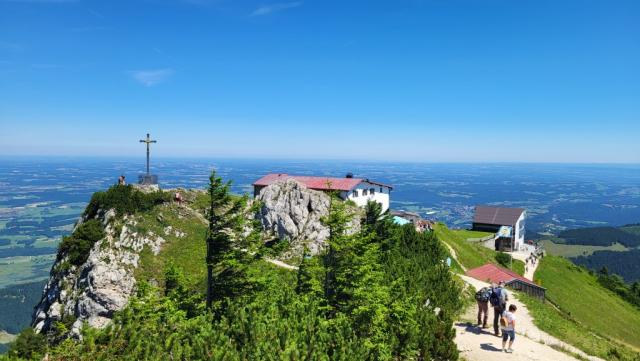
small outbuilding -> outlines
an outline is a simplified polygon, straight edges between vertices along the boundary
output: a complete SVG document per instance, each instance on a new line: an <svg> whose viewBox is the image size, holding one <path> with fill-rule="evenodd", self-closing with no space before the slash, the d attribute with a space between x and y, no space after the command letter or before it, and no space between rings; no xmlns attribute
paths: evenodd
<svg viewBox="0 0 640 361"><path fill-rule="evenodd" d="M530 296L541 299L545 299L545 288L540 286L520 275L508 269L500 267L494 264L484 264L486 265L466 271L466 275L484 282L493 283L505 282L505 286L525 293Z"/></svg>
<svg viewBox="0 0 640 361"><path fill-rule="evenodd" d="M526 213L525 209L519 208L489 207L491 206L476 206L473 222L472 229L478 231L496 233L495 244L495 249L499 251L512 251L521 249L524 244L525 236L525 223Z"/></svg>

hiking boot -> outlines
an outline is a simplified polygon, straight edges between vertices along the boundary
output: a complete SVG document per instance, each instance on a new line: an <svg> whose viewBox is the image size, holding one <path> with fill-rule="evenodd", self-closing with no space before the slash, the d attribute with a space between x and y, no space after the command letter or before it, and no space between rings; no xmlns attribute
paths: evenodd
<svg viewBox="0 0 640 361"><path fill-rule="evenodd" d="M504 352L508 353L512 353L515 351L513 349L509 348Z"/></svg>

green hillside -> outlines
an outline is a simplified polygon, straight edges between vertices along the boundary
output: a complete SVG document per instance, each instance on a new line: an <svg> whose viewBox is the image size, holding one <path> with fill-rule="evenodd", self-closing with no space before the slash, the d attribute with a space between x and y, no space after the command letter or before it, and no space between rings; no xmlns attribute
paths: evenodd
<svg viewBox="0 0 640 361"><path fill-rule="evenodd" d="M548 256L543 258L536 272L535 279L548 289L546 293L548 302L544 303L527 297L523 297L534 317L537 326L549 333L592 354L608 359L633 359L640 356L636 353L640 348L640 310L598 284L596 277L562 257Z"/></svg>
<svg viewBox="0 0 640 361"><path fill-rule="evenodd" d="M442 223L437 223L434 228L437 237L451 247L456 253L457 259L465 268L469 269L481 266L487 263L499 263L496 258L497 252L481 245L477 243L467 241L467 239L482 238L490 235L490 233L465 230L452 230ZM523 276L525 266L523 261L513 259L512 270ZM462 271L460 268L458 271Z"/></svg>
<svg viewBox="0 0 640 361"><path fill-rule="evenodd" d="M640 268L637 264L637 256L640 251L640 225L628 225L620 227L594 227L574 229L564 231L555 236L549 235L545 236L539 235L548 254L571 258L573 262L595 271L600 270L604 265L608 270L621 276L630 284L640 279Z"/></svg>
<svg viewBox="0 0 640 361"><path fill-rule="evenodd" d="M640 311L636 308L612 292L603 288L597 281L596 277L562 257L547 256L542 259L534 279L547 289L547 303L521 294L520 298L526 303L535 320L536 325L550 334L591 354L610 360L640 360L640 356L637 352L640 348ZM454 250L460 263L467 268L473 268L495 260L497 252L466 240L470 238L480 238L488 234L463 230L452 230L441 224L436 224L435 229L438 238ZM524 268L523 262L518 261L517 266Z"/></svg>

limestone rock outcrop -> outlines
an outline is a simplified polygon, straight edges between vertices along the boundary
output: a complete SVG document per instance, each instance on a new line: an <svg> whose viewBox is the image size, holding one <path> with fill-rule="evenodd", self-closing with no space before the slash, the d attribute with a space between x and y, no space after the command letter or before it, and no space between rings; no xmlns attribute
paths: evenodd
<svg viewBox="0 0 640 361"><path fill-rule="evenodd" d="M107 325L115 312L124 308L133 292L136 282L133 272L138 266L140 254L144 247L149 247L152 253L157 255L165 239L148 231L143 234L136 230L136 220L129 215L117 222L111 222L115 217L115 212L111 210L99 212L97 217L105 224L105 237L96 243L90 251L87 261L80 266L68 265L66 254L59 254L52 268L50 278L44 289L42 297L34 312L32 325L37 332L48 332L55 323L69 316L75 319L71 331L71 336L79 338L81 326L86 322L90 326L100 328Z"/></svg>
<svg viewBox="0 0 640 361"><path fill-rule="evenodd" d="M292 179L278 181L262 189L257 199L263 203L258 215L264 230L279 239L288 239L290 244L289 256L298 256L302 254L306 245L312 254L316 254L324 248L329 235L329 228L322 223L322 217L328 215L330 204L330 196L323 192L309 189L304 185ZM349 232L356 233L360 227L357 215L348 228ZM353 213L357 211L352 209Z"/></svg>

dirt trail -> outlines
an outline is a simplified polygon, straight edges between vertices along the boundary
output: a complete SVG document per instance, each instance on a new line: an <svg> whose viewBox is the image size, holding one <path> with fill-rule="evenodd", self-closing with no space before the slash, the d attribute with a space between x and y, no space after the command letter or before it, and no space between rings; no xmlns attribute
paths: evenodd
<svg viewBox="0 0 640 361"><path fill-rule="evenodd" d="M291 270L298 270L299 267L291 265L288 264L282 261L275 259L265 258L265 262L266 261L279 267Z"/></svg>
<svg viewBox="0 0 640 361"><path fill-rule="evenodd" d="M514 259L517 259L522 261L526 263L524 277L532 281L536 270L540 262L539 258L532 266L531 262L527 263L527 257L530 255L517 252L510 253Z"/></svg>
<svg viewBox="0 0 640 361"><path fill-rule="evenodd" d="M446 242L442 242L448 249L452 258L458 262L458 264L465 273L467 271L466 267L461 264L458 260L456 251L447 243Z"/></svg>
<svg viewBox="0 0 640 361"><path fill-rule="evenodd" d="M462 356L470 361L515 360L555 360L560 361L577 359L556 349L563 349L579 355L586 359L601 361L599 358L587 355L583 352L542 331L533 324L533 320L526 306L516 298L513 292L509 292L510 298L509 304L517 305L516 318L516 337L513 347L515 351L513 354L506 354L501 351L501 339L492 334L493 328L482 329L474 325L477 318L477 306L473 305L468 309L463 317L464 321L457 322L455 326L457 334L456 341ZM488 286L488 284L466 276L460 276L465 282L476 289ZM489 324L493 319L493 310L489 310ZM471 323L465 320L473 320Z"/></svg>

